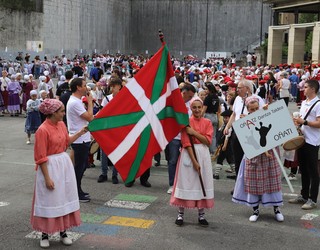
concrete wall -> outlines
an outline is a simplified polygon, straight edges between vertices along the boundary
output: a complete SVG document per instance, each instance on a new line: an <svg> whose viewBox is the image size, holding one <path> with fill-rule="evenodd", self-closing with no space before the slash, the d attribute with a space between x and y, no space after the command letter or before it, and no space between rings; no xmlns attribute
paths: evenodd
<svg viewBox="0 0 320 250"><path fill-rule="evenodd" d="M43 14L35 12L25 12L17 10L5 9L0 7L0 50L3 57L5 56L9 59L11 53L15 53L18 51L26 51L26 40L35 40L40 38L43 24ZM7 47L7 53L5 53L5 47Z"/></svg>
<svg viewBox="0 0 320 250"><path fill-rule="evenodd" d="M63 48L63 54L72 55L76 53L92 53L95 49L99 52L106 52L115 53L119 51L123 53L145 53L147 49L149 54L154 53L160 46L158 35L158 28L162 29L172 55L180 56L180 50L183 55L192 54L204 57L206 51L217 51L234 52L247 50L251 44L259 44L260 36L261 0L255 0L120 0L26 0L29 4L29 9L24 9L17 4L17 0L12 0L14 7L7 5L5 0L0 0L0 56L8 58L11 53L14 58L18 50L26 53L26 41L43 41L43 53L32 52L32 56L36 54L52 56L61 54ZM263 37L270 23L271 9L265 5L263 15ZM9 52L4 52L6 46ZM33 5L34 10L30 11Z"/></svg>
<svg viewBox="0 0 320 250"><path fill-rule="evenodd" d="M112 53L129 47L129 38L124 34L128 34L130 22L130 0L119 1L117 0L98 0L94 1L80 0L70 0L66 1L55 0L51 1L45 1L44 12L45 19L44 26L43 35L45 42L49 54L54 52L58 48L59 51L64 50L64 53L70 54L80 53L81 48L84 53L92 53L95 49L99 52L110 50Z"/></svg>
<svg viewBox="0 0 320 250"><path fill-rule="evenodd" d="M130 47L129 35L130 21L131 0L69 0L43 0L43 13L33 11L14 8L8 8L11 6L0 4L0 56L7 58L15 58L18 51L26 52L26 41L43 41L43 52L31 52L31 56L38 54L42 56L46 55L49 57L61 54L62 50L64 54L71 55L79 53L82 48L83 53L92 53L95 49L100 52L109 50L112 54L118 51L123 52ZM6 46L8 50L7 54L5 51Z"/></svg>
<svg viewBox="0 0 320 250"><path fill-rule="evenodd" d="M64 1L56 0L45 1L44 10L44 21L42 35L47 54L55 54L63 49L63 53L68 54L73 54L80 53L82 48L82 53L91 53L95 51L101 52L109 50L113 53L119 50L122 51L129 46L129 37L123 34L128 34L130 22L130 0L116 1L118 0L97 0L93 1L81 0L66 0Z"/></svg>
<svg viewBox="0 0 320 250"><path fill-rule="evenodd" d="M261 16L261 8L262 2L258 0L227 0L229 1L216 0L132 0L132 23L137 25L131 26L132 36L132 48L135 53L144 53L145 50L154 51L158 48L159 44L156 35L160 27L164 32L171 54L179 55L181 50L183 54L195 54L202 57L205 56L205 51L217 51L236 52L250 49L250 45L259 44L260 38ZM268 5L263 5L262 37L267 30L270 24L271 10Z"/></svg>

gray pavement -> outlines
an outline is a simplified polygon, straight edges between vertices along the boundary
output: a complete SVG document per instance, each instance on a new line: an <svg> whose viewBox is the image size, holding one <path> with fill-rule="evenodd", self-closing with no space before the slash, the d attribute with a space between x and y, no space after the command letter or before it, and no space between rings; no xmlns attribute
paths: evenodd
<svg viewBox="0 0 320 250"><path fill-rule="evenodd" d="M199 227L197 220L197 212L193 210L185 210L185 226L177 227L174 223L177 213L177 209L169 205L170 196L166 193L168 186L168 178L166 162L163 157L161 167L152 167L150 181L153 187L149 188L142 187L138 180L132 188L126 188L121 180L117 186L110 181L103 183L97 183L97 178L100 173L100 162L95 160L97 167L86 170L83 182L83 188L90 193L92 199L90 203L81 204L81 211L83 223L80 227L71 229L71 234L75 241L68 249L319 249L320 237L320 210L304 211L297 205L291 205L287 202L291 195L287 184L283 180L284 206L282 210L286 220L282 223L275 221L272 208L261 208L261 215L257 223L251 223L247 220L251 214L251 208L231 203L230 193L235 182L226 178L226 173L222 170L220 180L214 181L215 195L215 206L213 210L207 211L206 216L210 224L207 228ZM30 225L30 215L33 192L34 178L33 143L26 146L26 135L24 131L24 117L0 117L0 245L0 249L40 249L38 240L34 239L35 235ZM132 205L131 200L140 202L136 204L146 204L146 209L113 208L116 204L125 205ZM52 241L50 249L66 249L60 242ZM296 193L300 191L300 176L298 181L292 182ZM295 109L294 105L290 103L290 111Z"/></svg>

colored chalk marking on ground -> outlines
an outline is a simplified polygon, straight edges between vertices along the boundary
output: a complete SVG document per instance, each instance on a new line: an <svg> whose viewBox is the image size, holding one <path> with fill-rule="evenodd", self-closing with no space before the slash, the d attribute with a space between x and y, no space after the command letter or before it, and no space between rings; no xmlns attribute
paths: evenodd
<svg viewBox="0 0 320 250"><path fill-rule="evenodd" d="M81 213L81 219L83 223L91 223L96 224L101 223L107 219L107 216L103 215L99 215L87 213Z"/></svg>
<svg viewBox="0 0 320 250"><path fill-rule="evenodd" d="M307 221L303 221L302 223L303 227L309 231L309 232L318 237L320 237L320 233L318 229L314 227L311 223Z"/></svg>
<svg viewBox="0 0 320 250"><path fill-rule="evenodd" d="M123 217L115 216L113 216L104 222L102 223L105 224L112 225L125 226L129 227L142 228L146 229L151 227L151 226L155 224L155 221L153 220L148 220L135 218Z"/></svg>
<svg viewBox="0 0 320 250"><path fill-rule="evenodd" d="M131 201L146 203L150 203L154 202L157 198L158 197L146 195L124 194L120 194L115 197L114 196L114 200Z"/></svg>
<svg viewBox="0 0 320 250"><path fill-rule="evenodd" d="M5 206L7 206L11 203L7 202L0 202L0 207Z"/></svg>
<svg viewBox="0 0 320 250"><path fill-rule="evenodd" d="M129 209L116 208L104 206L102 206L95 209L96 213L101 214L103 214L111 216L118 216L131 217L135 217L140 215L142 211Z"/></svg>
<svg viewBox="0 0 320 250"><path fill-rule="evenodd" d="M301 217L301 220L306 220L310 221L319 216L320 215L308 213L304 215Z"/></svg>
<svg viewBox="0 0 320 250"><path fill-rule="evenodd" d="M73 232L67 231L68 238L70 238L73 242L77 240L83 236L84 235L83 233ZM40 240L41 236L42 233L40 232L34 231L25 236L27 238ZM56 233L52 235L49 235L49 240L52 241L60 241L60 237L59 232Z"/></svg>
<svg viewBox="0 0 320 250"><path fill-rule="evenodd" d="M120 229L120 227L111 225L98 224L94 224L84 223L77 227L72 229L72 231L80 233L90 234L101 235L116 235Z"/></svg>
<svg viewBox="0 0 320 250"><path fill-rule="evenodd" d="M122 235L121 237L107 236L97 235L87 234L78 241L80 243L83 248L90 249L128 249L131 247L135 240L131 238L124 238Z"/></svg>
<svg viewBox="0 0 320 250"><path fill-rule="evenodd" d="M113 200L111 200L107 202L103 205L110 207L123 208L128 209L143 210L147 208L150 204L148 203L144 203L129 201Z"/></svg>

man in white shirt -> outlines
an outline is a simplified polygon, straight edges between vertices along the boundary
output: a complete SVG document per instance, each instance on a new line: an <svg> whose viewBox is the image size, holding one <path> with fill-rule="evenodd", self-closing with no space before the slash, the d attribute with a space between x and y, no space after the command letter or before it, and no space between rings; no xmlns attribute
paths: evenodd
<svg viewBox="0 0 320 250"><path fill-rule="evenodd" d="M86 81L82 78L76 78L71 82L70 87L72 94L67 104L67 119L69 134L74 134L89 123L93 118L93 99L91 93L87 91ZM89 131L87 132L71 144L71 146L74 151L74 164L78 190L79 200L81 202L90 202L89 194L84 192L81 187L81 181L84 173L88 165L88 159L90 143L91 140ZM88 104L87 111L85 108L81 100L81 96L87 96Z"/></svg>
<svg viewBox="0 0 320 250"><path fill-rule="evenodd" d="M298 204L303 204L301 208L305 210L313 209L317 207L317 200L319 189L318 155L320 140L320 103L317 95L319 88L319 83L315 80L306 80L304 87L304 93L307 99L302 102L300 110L300 116L294 119L295 124L300 126L305 138L305 144L301 148L297 150L300 171L301 173L301 185L302 183L301 195L294 199L289 200L289 203ZM308 117L304 117L308 114Z"/></svg>

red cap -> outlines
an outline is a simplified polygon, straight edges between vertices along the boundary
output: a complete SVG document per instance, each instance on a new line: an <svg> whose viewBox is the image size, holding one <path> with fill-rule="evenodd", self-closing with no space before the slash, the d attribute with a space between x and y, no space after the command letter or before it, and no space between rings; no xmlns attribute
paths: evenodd
<svg viewBox="0 0 320 250"><path fill-rule="evenodd" d="M238 85L233 82L233 81L231 81L227 83L229 87L234 88L238 87L236 86Z"/></svg>
<svg viewBox="0 0 320 250"><path fill-rule="evenodd" d="M266 80L260 80L259 83L259 85L263 85L268 81Z"/></svg>

